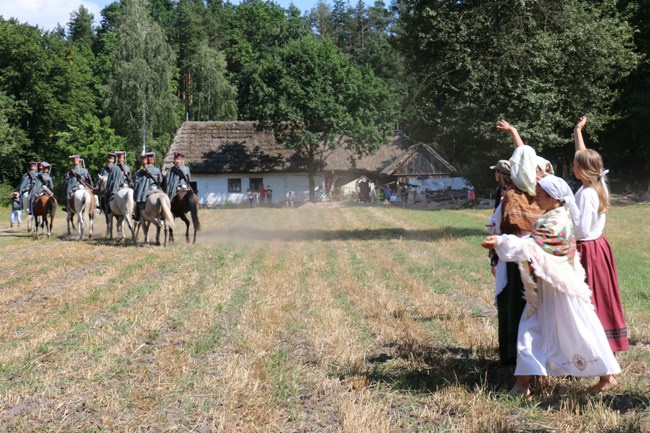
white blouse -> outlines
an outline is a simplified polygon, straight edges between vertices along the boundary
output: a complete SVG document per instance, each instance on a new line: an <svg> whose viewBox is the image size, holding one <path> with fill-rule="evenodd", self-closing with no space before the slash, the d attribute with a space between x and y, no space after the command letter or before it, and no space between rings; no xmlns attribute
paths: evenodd
<svg viewBox="0 0 650 433"><path fill-rule="evenodd" d="M576 239L580 241L585 240L594 240L601 236L605 227L606 217L604 213L598 214L599 202L599 198L597 192L591 187L586 187L582 186L575 195L576 205L577 209L572 208L572 218L574 223L574 227Z"/></svg>

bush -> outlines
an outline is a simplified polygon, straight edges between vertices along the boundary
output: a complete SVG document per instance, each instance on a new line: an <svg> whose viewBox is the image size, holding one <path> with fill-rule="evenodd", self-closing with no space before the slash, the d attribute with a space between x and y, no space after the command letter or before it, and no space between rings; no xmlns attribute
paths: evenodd
<svg viewBox="0 0 650 433"><path fill-rule="evenodd" d="M11 194L15 191L14 186L4 183L0 183L0 207L9 207L11 204Z"/></svg>

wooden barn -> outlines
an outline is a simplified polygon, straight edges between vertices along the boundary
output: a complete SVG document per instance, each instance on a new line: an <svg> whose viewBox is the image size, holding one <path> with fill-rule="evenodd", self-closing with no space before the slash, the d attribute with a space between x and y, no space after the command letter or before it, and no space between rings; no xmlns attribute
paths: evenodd
<svg viewBox="0 0 650 433"><path fill-rule="evenodd" d="M288 191L296 192L296 200L303 201L308 199L308 182L306 161L293 151L276 142L272 133L257 131L255 122L237 121L211 121L207 122L184 122L179 129L163 161L163 173L172 166L174 151L185 154L185 162L190 168L202 206L217 206L229 203L238 204L245 200L247 190L258 191L260 186L271 187L273 194L272 203L283 202ZM417 173L426 176L448 177L456 171L430 147L422 144L415 145L401 133L395 133L388 143L372 155L358 158L350 150L341 147L324 153L318 162L320 169L315 182L321 188L334 188L363 175L380 185Z"/></svg>

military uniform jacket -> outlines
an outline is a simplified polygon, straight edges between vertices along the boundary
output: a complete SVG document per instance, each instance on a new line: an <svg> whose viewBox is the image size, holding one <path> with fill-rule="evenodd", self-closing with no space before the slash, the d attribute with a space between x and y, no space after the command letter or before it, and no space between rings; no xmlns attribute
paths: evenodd
<svg viewBox="0 0 650 433"><path fill-rule="evenodd" d="M23 174L20 185L18 189L21 196L26 192L30 193L32 189L37 177L38 173L34 170L27 173Z"/></svg>
<svg viewBox="0 0 650 433"><path fill-rule="evenodd" d="M67 197L70 191L77 187L81 184L80 179L89 184L92 184L92 181L88 172L85 168L79 166L75 166L68 171L65 176L63 185L64 191L64 196Z"/></svg>
<svg viewBox="0 0 650 433"><path fill-rule="evenodd" d="M151 186L157 184L158 188L161 188L163 179L162 174L158 168L152 165L148 165L137 172L136 177L134 196L135 201L140 203L146 201L148 191Z"/></svg>
<svg viewBox="0 0 650 433"><path fill-rule="evenodd" d="M39 173L36 177L34 184L29 196L30 200L44 192L44 187L47 187L52 193L53 189L53 183L52 179L48 173Z"/></svg>
<svg viewBox="0 0 650 433"><path fill-rule="evenodd" d="M132 174L130 168L127 164L123 163L123 164L119 163L115 165L123 172L121 173L125 176L125 181L130 185L128 186L133 187L133 183Z"/></svg>
<svg viewBox="0 0 650 433"><path fill-rule="evenodd" d="M182 163L177 166L173 165L167 173L165 179L165 184L164 186L166 194L171 198L175 195L178 187L183 184L187 185L190 180L190 175L189 168Z"/></svg>
<svg viewBox="0 0 650 433"><path fill-rule="evenodd" d="M108 177L106 185L106 189L107 193L116 193L122 186L126 180L125 176L121 168L116 164L112 164L108 173Z"/></svg>

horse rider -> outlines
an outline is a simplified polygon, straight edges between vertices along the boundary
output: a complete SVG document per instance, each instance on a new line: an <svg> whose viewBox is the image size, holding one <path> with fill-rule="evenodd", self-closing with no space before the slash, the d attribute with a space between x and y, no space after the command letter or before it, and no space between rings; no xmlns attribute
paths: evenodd
<svg viewBox="0 0 650 433"><path fill-rule="evenodd" d="M79 155L73 155L69 156L71 167L65 175L63 186L63 190L66 203L64 210L67 210L67 206L69 206L69 201L71 197L79 188L82 185L92 191L92 180L88 172L81 164L81 159Z"/></svg>
<svg viewBox="0 0 650 433"><path fill-rule="evenodd" d="M106 184L106 189L104 193L105 211L106 213L110 213L110 198L126 183L126 179L122 169L115 163L116 159L116 154L110 151L107 155L107 164L106 168L108 169Z"/></svg>
<svg viewBox="0 0 650 433"><path fill-rule="evenodd" d="M36 175L36 179L29 195L30 205L30 214L34 215L33 214L33 210L36 199L45 194L49 196L53 196L53 181L49 173L50 169L50 164L46 162L41 162L40 165L41 171Z"/></svg>
<svg viewBox="0 0 650 433"><path fill-rule="evenodd" d="M134 219L136 221L140 220L141 211L143 210L148 196L153 193L159 190L162 190L163 177L161 172L155 165L155 153L151 152L146 153L146 162L142 169L137 172L136 177L134 196L134 200L136 203Z"/></svg>
<svg viewBox="0 0 650 433"><path fill-rule="evenodd" d="M190 170L184 163L184 155L179 152L174 152L174 158L173 165L167 173L165 177L164 184L165 191L171 200L178 191L191 189L190 182Z"/></svg>
<svg viewBox="0 0 650 433"><path fill-rule="evenodd" d="M38 174L37 169L38 163L34 161L29 163L29 168L26 173L22 176L20 185L18 191L20 196L21 208L23 204L23 200L29 195L33 187L36 180ZM30 209L26 210L29 214Z"/></svg>
<svg viewBox="0 0 650 433"><path fill-rule="evenodd" d="M131 170L129 166L125 163L126 155L126 151L117 151L115 152L117 159L117 164L116 164L121 171L125 178L126 182L130 188L135 188L133 183Z"/></svg>

